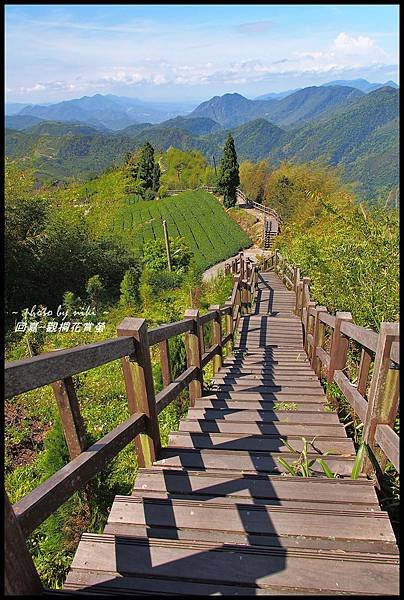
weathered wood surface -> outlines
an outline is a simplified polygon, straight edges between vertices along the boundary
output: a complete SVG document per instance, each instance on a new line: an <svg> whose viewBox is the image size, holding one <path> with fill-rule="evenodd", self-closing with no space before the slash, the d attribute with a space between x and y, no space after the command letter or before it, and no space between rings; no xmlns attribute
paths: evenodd
<svg viewBox="0 0 404 600"><path fill-rule="evenodd" d="M118 338L81 346L78 346L70 349L40 354L40 355L6 364L5 371L5 399L10 397L55 382L114 360L134 353L134 343L132 338Z"/></svg>
<svg viewBox="0 0 404 600"><path fill-rule="evenodd" d="M354 447L336 413L325 410L326 398L311 366L314 361L305 354L300 316L295 314L295 294L288 291L275 274L259 274L257 295L251 313L241 316L233 356L225 358L209 391L193 390L191 407L178 432L171 433L167 448L161 449L153 467L140 469L131 496L116 496L104 533L83 535L65 585L68 592L117 595L149 593L166 594L285 595L398 594L398 558L395 538L387 514L380 510L373 483L362 476L357 480L350 479L355 456ZM309 450L309 457L314 460L326 451L336 451L321 457L340 478L327 479L317 461L311 466L316 477L307 478L279 476L285 471L278 458L291 462L296 458L283 439L298 450L302 449L302 436L315 444ZM340 321L308 306L305 314L314 346L319 338L318 329L320 322L338 326L332 365L335 378L348 388L341 370L347 347L340 331ZM203 356L197 331L194 326L187 335L188 367L200 370L207 359L214 356L211 348ZM389 433L379 424L375 438L386 447L392 444ZM349 398L359 413L363 408L353 392ZM217 328L214 349L223 340ZM199 316L193 312L186 315L195 324ZM233 290L233 300L241 301L239 291ZM310 303L305 289L303 297Z"/></svg>

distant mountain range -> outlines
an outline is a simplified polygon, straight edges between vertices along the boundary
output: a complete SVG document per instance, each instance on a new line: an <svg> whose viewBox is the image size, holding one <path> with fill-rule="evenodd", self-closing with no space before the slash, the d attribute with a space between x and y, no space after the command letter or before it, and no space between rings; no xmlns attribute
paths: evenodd
<svg viewBox="0 0 404 600"><path fill-rule="evenodd" d="M148 121L153 123L157 123L182 114L187 114L195 107L195 103L171 103L147 102L136 99L117 96L97 94L91 97L85 96L78 99L69 100L49 105L23 105L18 111L15 103L6 106L6 115L33 116L44 120L78 122L89 124L101 130L119 130L136 123Z"/></svg>
<svg viewBox="0 0 404 600"><path fill-rule="evenodd" d="M383 87L391 87L397 89L399 87L394 81L390 80L384 83L371 83L366 80L362 78L352 80L337 80L321 85L325 87L328 86L333 86L337 85L354 87L365 93L370 93L368 92L374 91Z"/></svg>
<svg viewBox="0 0 404 600"><path fill-rule="evenodd" d="M71 177L87 178L114 164L122 163L126 153L134 150L147 140L158 150L166 150L171 146L185 150L196 149L212 160L212 154L220 161L225 140L230 129L234 137L239 160L259 160L268 157L272 165L284 160L303 162L318 160L333 165L343 165L346 181L358 182L358 189L362 195L373 197L381 190L398 184L398 107L399 91L390 85L367 93L347 86L333 85L303 88L279 100L254 101L237 94L226 94L203 103L187 115L174 117L159 123L145 122L132 124L118 131L101 130L98 126L77 122L55 121L42 121L41 117L23 114L6 117L6 155L17 159L23 158L31 162L41 179L65 179Z"/></svg>

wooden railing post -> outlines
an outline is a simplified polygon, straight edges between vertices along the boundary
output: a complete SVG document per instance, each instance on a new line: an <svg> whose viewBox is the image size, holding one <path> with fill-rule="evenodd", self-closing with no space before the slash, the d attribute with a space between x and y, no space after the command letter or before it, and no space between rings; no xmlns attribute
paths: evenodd
<svg viewBox="0 0 404 600"><path fill-rule="evenodd" d="M241 252L239 253L240 261L240 273L241 279L244 279L245 265L244 260L244 256L243 252Z"/></svg>
<svg viewBox="0 0 404 600"><path fill-rule="evenodd" d="M303 311L305 308L307 303L306 300L306 290L308 290L310 282L310 278L308 277L303 277L302 282L301 300L299 308L301 321L303 322Z"/></svg>
<svg viewBox="0 0 404 600"><path fill-rule="evenodd" d="M399 323L389 323L383 322L381 324L377 347L375 356L374 367L368 399L368 405L363 432L363 439L368 445L377 458L380 467L383 471L386 461L385 457L380 454L376 447L375 438L375 433L377 425L382 424L386 424L393 427L397 413L399 400L399 370L392 368L390 356L391 347L393 342L399 341ZM372 466L368 457L364 462L363 470L369 475L372 471Z"/></svg>
<svg viewBox="0 0 404 600"><path fill-rule="evenodd" d="M297 293L297 289L300 279L300 267L297 265L296 264L293 268L294 275L293 276L293 290L295 293L296 294Z"/></svg>
<svg viewBox="0 0 404 600"><path fill-rule="evenodd" d="M4 512L5 516L4 525L4 569L5 582L4 591L6 596L35 596L41 594L42 588L40 579L31 556L27 548L24 535L18 523L11 504L5 492Z"/></svg>
<svg viewBox="0 0 404 600"><path fill-rule="evenodd" d="M229 342L228 341L227 350L228 354L232 351L233 347L233 305L230 301L226 301L225 304L226 307L230 307L231 310L229 312L225 317L226 329L226 335L227 335L231 334L232 336Z"/></svg>
<svg viewBox="0 0 404 600"><path fill-rule="evenodd" d="M161 368L163 385L164 388L170 384L172 379L169 352L169 345L168 340L164 340L159 343L160 357Z"/></svg>
<svg viewBox="0 0 404 600"><path fill-rule="evenodd" d="M298 316L301 316L302 305L303 289L303 284L302 280L300 280L297 287L296 292L296 297L294 313Z"/></svg>
<svg viewBox="0 0 404 600"><path fill-rule="evenodd" d="M309 355L309 347L308 334L311 333L310 330L310 320L314 318L309 313L310 308L311 308L315 307L316 303L312 301L309 301L306 306L306 317L304 325L304 347L307 354Z"/></svg>
<svg viewBox="0 0 404 600"><path fill-rule="evenodd" d="M274 269L275 274L276 272L276 271L278 267L278 259L279 261L278 252L279 252L278 249L275 249L274 258L274 263L273 261Z"/></svg>
<svg viewBox="0 0 404 600"><path fill-rule="evenodd" d="M71 459L75 458L85 450L87 446L87 439L84 422L81 413L72 377L68 377L64 379L54 382L51 384L57 403L60 417L69 453Z"/></svg>
<svg viewBox="0 0 404 600"><path fill-rule="evenodd" d="M248 314L248 304L249 300L248 293L248 284L247 280L243 279L240 283L241 289L241 314L243 315Z"/></svg>
<svg viewBox="0 0 404 600"><path fill-rule="evenodd" d="M369 372L370 367L372 359L372 352L365 347L362 348L362 349L360 362L358 372L357 390L364 398L366 394L367 383Z"/></svg>
<svg viewBox="0 0 404 600"><path fill-rule="evenodd" d="M320 321L319 317L320 313L327 312L327 308L324 306L316 306L316 311L314 319L313 334L313 347L311 359L311 368L315 371L316 375L320 378L321 374L321 362L316 355L316 351L317 347L322 348L324 342L325 324Z"/></svg>
<svg viewBox="0 0 404 600"><path fill-rule="evenodd" d="M185 318L191 319L193 323L192 330L185 334L185 344L187 360L187 367L195 366L198 370L197 376L189 385L190 405L194 406L196 398L201 398L203 391L203 375L201 361L201 354L200 333L201 327L199 321L199 311L195 309L187 309L184 314Z"/></svg>
<svg viewBox="0 0 404 600"><path fill-rule="evenodd" d="M216 373L218 372L222 365L223 358L222 345L222 331L221 320L220 305L211 305L208 310L214 310L216 314L213 323L213 344L217 344L219 347L219 353L214 357L213 362L213 372Z"/></svg>
<svg viewBox="0 0 404 600"><path fill-rule="evenodd" d="M156 459L161 446L159 427L157 417L155 394L147 326L146 319L126 317L118 327L118 336L131 336L134 340L134 353L128 357L124 357L121 361L125 382L130 414L138 412L146 414L147 418L146 432L135 437L135 443L139 467L150 467Z"/></svg>
<svg viewBox="0 0 404 600"><path fill-rule="evenodd" d="M330 358L327 376L327 383L333 383L334 374L336 370L341 370L345 369L347 352L349 347L349 339L340 332L341 325L345 321L352 322L352 316L350 312L343 312L337 311L335 317L335 324L332 337L330 352Z"/></svg>

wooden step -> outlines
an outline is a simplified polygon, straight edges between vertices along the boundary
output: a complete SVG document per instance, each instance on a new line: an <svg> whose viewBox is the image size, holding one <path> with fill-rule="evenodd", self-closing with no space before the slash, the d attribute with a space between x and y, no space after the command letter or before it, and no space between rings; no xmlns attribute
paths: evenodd
<svg viewBox="0 0 404 600"><path fill-rule="evenodd" d="M267 385L240 383L234 382L236 383L226 383L220 384L220 391L231 391L247 393L249 392L254 393L254 392L262 394L281 393L289 395L315 395L324 397L324 391L321 385L316 386L314 381L312 385L305 385L298 388L292 385Z"/></svg>
<svg viewBox="0 0 404 600"><path fill-rule="evenodd" d="M220 433L207 433L181 431L177 432L172 432L169 437L169 447L173 447L204 449L213 448L231 450L241 450L265 452L285 452L290 453L289 449L281 440L279 434L271 435L240 433L236 434ZM316 437L314 444L319 453L317 457L321 458L321 453L327 452L331 452L336 455L347 454L355 454L354 446L351 439L338 437L328 437L324 438L315 435L313 427L311 432L308 436L308 442ZM300 437L296 436L285 436L292 447L299 452L302 451L304 443ZM310 447L311 452L315 451Z"/></svg>
<svg viewBox="0 0 404 600"><path fill-rule="evenodd" d="M134 496L117 496L110 512L105 532L109 533L178 539L198 539L232 544L247 543L251 545L266 545L282 547L315 548L313 549L352 551L352 542L356 541L361 543L355 544L355 551L396 553L395 537L387 513L355 510L346 511L336 506L331 509L316 507L314 503L301 507L262 505L251 505L221 503L219 499L214 503L206 504L197 501ZM188 534L183 537L179 535L181 531Z"/></svg>
<svg viewBox="0 0 404 600"><path fill-rule="evenodd" d="M218 449L193 449L181 447L173 448L168 447L161 450L159 460L153 464L157 466L190 469L232 471L230 472L265 473L282 473L287 471L279 462L280 457L290 463L297 458L295 454L284 452L266 452ZM355 455L347 456L321 456L333 473L342 476L351 476ZM323 476L324 472L316 461L311 468L315 474ZM308 453L309 460L318 458L319 454Z"/></svg>
<svg viewBox="0 0 404 600"><path fill-rule="evenodd" d="M307 389L303 389L300 393L292 387L287 391L282 390L264 393L252 391L243 387L241 388L237 387L233 390L224 391L222 386L213 386L211 390L205 392L203 399L251 400L258 401L284 402L295 403L299 406L300 403L314 402L322 405L327 402L326 396L317 390Z"/></svg>
<svg viewBox="0 0 404 600"><path fill-rule="evenodd" d="M262 375L258 374L235 374L217 373L212 380L218 385L232 385L236 384L240 386L258 383L263 386L288 387L293 387L304 388L308 387L313 388L320 389L324 392L323 388L317 378L314 374L292 375L272 375L266 374Z"/></svg>
<svg viewBox="0 0 404 600"><path fill-rule="evenodd" d="M217 420L195 419L188 418L180 422L179 431L214 433L240 433L260 435L268 435L284 437L293 436L305 436L306 438L313 433L313 425L304 425L300 423L265 423L256 421L254 422L231 422ZM316 436L325 437L337 437L346 439L345 427L341 424L326 424L324 425L316 425L315 430Z"/></svg>
<svg viewBox="0 0 404 600"><path fill-rule="evenodd" d="M240 473L231 475L225 472L169 470L148 468L139 469L133 490L134 496L141 492L174 494L183 495L194 495L205 500L209 498L214 500L220 498L220 502L250 502L255 503L259 501L280 505L284 504L298 506L312 505L315 499L316 506L343 506L345 510L380 511L377 496L372 481L365 479L354 480L350 479L311 478L258 474L253 475Z"/></svg>
<svg viewBox="0 0 404 600"><path fill-rule="evenodd" d="M325 424L335 424L339 423L338 415L334 412L323 412L320 410L305 410L287 411L263 409L252 409L250 404L247 408L238 408L237 405L232 408L225 408L193 407L188 410L188 419L204 419L217 421L234 422L242 422L249 423L253 422L264 423L281 423L319 426Z"/></svg>
<svg viewBox="0 0 404 600"><path fill-rule="evenodd" d="M164 580L162 590L167 579L194 582L206 582L210 584L248 586L274 590L278 587L289 589L289 593L299 591L307 595L307 590L316 589L322 593L341 592L368 594L370 589L373 594L398 594L398 558L390 554L368 553L365 561L363 555L354 552L320 551L292 548L235 545L212 542L133 538L108 534L83 534L67 580L69 585L74 585L76 571L88 573L86 585L91 585L91 571L99 571L110 574L110 579L114 580L124 574L127 588L132 578L132 589L136 590L137 578L159 578Z"/></svg>
<svg viewBox="0 0 404 600"><path fill-rule="evenodd" d="M255 397L251 394L251 399L246 396L239 400L231 398L229 399L218 399L206 397L207 398L196 399L195 404L195 408L233 409L242 410L240 409L255 410L273 410L277 405L281 408L285 408L286 406L296 404L298 410L302 412L324 412L324 405L320 402L315 402L311 399L304 401L298 402L294 400L293 396L279 396L274 400L259 398ZM286 412L291 413L295 411L291 410Z"/></svg>

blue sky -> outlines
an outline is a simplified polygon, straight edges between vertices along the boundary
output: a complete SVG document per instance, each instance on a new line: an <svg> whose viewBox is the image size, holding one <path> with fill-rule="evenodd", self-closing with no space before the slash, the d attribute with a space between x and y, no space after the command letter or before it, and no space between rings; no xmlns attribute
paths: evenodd
<svg viewBox="0 0 404 600"><path fill-rule="evenodd" d="M160 101L201 101L217 94L236 91L250 97L269 92L320 84L331 80L363 77L373 82L398 81L398 5L103 5L6 5L6 101L54 102L99 93L108 93Z"/></svg>

